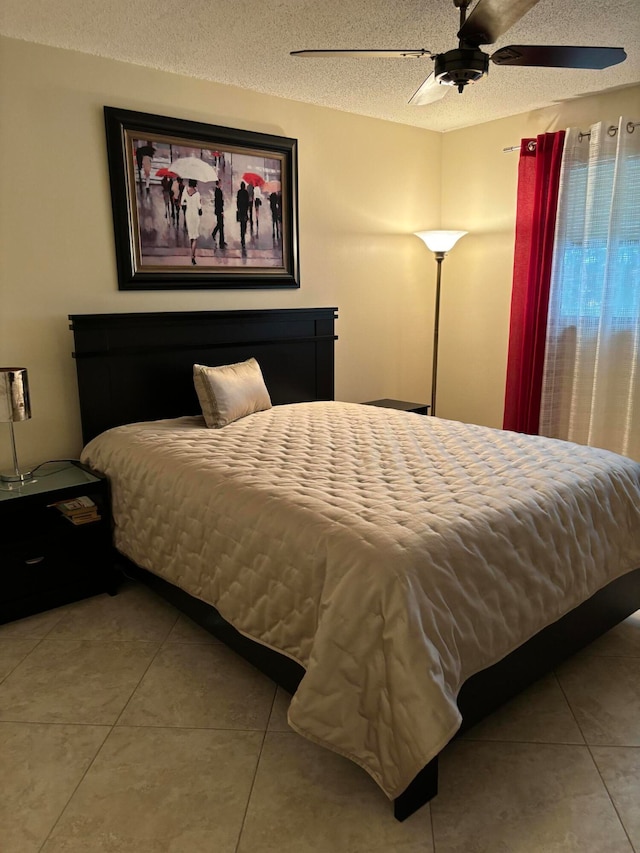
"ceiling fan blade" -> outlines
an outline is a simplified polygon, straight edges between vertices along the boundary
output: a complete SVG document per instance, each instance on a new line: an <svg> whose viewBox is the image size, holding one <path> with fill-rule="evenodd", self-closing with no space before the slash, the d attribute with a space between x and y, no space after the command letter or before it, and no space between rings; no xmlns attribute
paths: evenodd
<svg viewBox="0 0 640 853"><path fill-rule="evenodd" d="M408 104L417 106L429 104L439 100L447 94L451 87L440 83L432 72L425 80L412 96L408 102Z"/></svg>
<svg viewBox="0 0 640 853"><path fill-rule="evenodd" d="M431 55L431 51L424 49L408 49L404 50L378 49L357 49L317 50L314 49L310 50L302 50L289 52L291 56L312 57L341 57L374 58L418 58Z"/></svg>
<svg viewBox="0 0 640 853"><path fill-rule="evenodd" d="M524 16L540 0L479 0L458 33L458 38L471 45L492 44L505 32Z"/></svg>
<svg viewBox="0 0 640 853"><path fill-rule="evenodd" d="M491 56L491 60L498 65L508 65L575 68L584 69L603 69L622 62L627 56L623 48L599 47L520 45L512 45L501 48Z"/></svg>

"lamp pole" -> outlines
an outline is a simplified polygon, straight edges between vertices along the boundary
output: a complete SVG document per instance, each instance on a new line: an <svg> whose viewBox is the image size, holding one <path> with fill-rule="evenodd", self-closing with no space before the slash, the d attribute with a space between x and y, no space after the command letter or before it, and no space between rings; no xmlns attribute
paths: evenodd
<svg viewBox="0 0 640 853"><path fill-rule="evenodd" d="M438 355L439 325L440 302L441 286L441 266L445 256L445 252L438 251L434 253L437 266L437 272L435 297L434 330L432 365L431 401L431 415L436 416L437 367Z"/></svg>

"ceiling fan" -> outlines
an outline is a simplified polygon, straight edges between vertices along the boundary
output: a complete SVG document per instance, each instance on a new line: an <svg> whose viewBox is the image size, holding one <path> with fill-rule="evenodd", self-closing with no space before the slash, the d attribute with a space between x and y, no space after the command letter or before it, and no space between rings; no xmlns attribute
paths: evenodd
<svg viewBox="0 0 640 853"><path fill-rule="evenodd" d="M510 65L590 69L603 69L624 61L627 56L623 48L575 46L513 45L502 47L491 55L480 50L478 46L492 44L527 13L540 0L479 0L467 18L467 10L473 0L453 0L454 6L460 9L459 48L436 54L426 49L402 50L374 49L337 50L306 50L292 51L291 56L312 57L350 57L415 58L430 57L434 62L434 69L409 100L411 105L423 105L441 99L454 85L461 94L467 84L476 82L488 74L490 60L497 65Z"/></svg>

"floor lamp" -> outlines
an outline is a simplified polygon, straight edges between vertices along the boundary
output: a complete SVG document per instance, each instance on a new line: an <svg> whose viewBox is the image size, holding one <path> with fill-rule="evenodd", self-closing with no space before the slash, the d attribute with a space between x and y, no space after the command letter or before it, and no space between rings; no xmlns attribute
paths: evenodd
<svg viewBox="0 0 640 853"><path fill-rule="evenodd" d="M463 231L455 231L436 230L428 231L414 232L435 255L437 266L434 327L432 369L431 404L430 412L431 416L436 416L436 398L437 376L439 319L440 304L441 272L442 262L445 256L454 246L459 239L469 232Z"/></svg>

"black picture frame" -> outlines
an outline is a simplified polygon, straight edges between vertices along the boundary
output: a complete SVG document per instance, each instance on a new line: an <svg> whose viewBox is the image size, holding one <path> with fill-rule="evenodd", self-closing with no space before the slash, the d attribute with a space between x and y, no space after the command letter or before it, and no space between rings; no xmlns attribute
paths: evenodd
<svg viewBox="0 0 640 853"><path fill-rule="evenodd" d="M134 290L269 288L299 288L297 177L297 139L288 138L104 106L104 111L119 290ZM238 194L242 181L247 197ZM223 196L215 195L216 186Z"/></svg>

